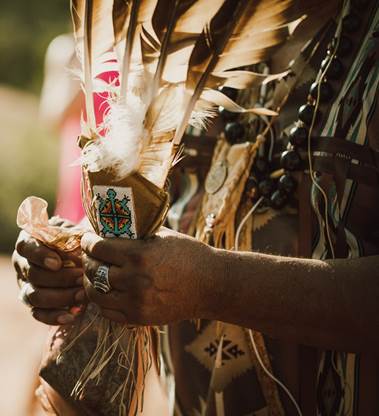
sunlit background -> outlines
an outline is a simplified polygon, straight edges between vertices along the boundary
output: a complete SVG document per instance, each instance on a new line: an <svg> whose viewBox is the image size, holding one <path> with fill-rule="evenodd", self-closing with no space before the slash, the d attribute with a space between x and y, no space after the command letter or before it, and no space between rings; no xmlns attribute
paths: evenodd
<svg viewBox="0 0 379 416"><path fill-rule="evenodd" d="M0 415L13 416L29 416L38 414L38 409L34 408L33 393L41 347L46 329L33 320L24 306L17 301L17 291L16 280L10 265L10 257L18 231L15 223L17 207L27 195L39 195L49 202L51 212L53 212L56 195L59 140L56 132L39 122L39 96L43 79L44 58L47 47L53 38L70 30L69 0L34 1L26 0L0 1L0 273L1 277L0 298Z"/></svg>
<svg viewBox="0 0 379 416"><path fill-rule="evenodd" d="M53 38L70 30L69 0L32 1L24 0L0 1L0 138L1 142L0 163L1 186L0 199L1 214L0 219L0 251L9 252L12 248L17 230L15 226L15 210L22 199L31 193L41 195L50 202L54 203L57 152L58 148L57 138L52 131L46 131L38 120L39 95L43 79L44 58L47 47Z"/></svg>

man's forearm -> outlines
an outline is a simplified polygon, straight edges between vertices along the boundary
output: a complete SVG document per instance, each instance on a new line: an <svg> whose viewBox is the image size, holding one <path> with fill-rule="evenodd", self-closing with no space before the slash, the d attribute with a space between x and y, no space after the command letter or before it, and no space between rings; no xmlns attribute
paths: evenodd
<svg viewBox="0 0 379 416"><path fill-rule="evenodd" d="M214 272L208 285L207 318L219 320L255 329L274 337L291 339L301 343L323 347L354 351L371 349L376 350L379 346L379 320L378 316L379 284L379 256L361 258L324 261L273 256L256 253L243 253L214 250Z"/></svg>

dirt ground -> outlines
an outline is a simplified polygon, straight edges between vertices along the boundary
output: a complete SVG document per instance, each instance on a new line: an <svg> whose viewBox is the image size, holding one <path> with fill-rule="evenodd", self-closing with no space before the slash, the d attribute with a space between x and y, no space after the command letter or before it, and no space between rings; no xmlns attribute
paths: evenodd
<svg viewBox="0 0 379 416"><path fill-rule="evenodd" d="M26 307L17 300L18 289L9 257L0 256L0 279L1 283L0 298L0 416L33 416L42 414L39 409L31 409L30 405L32 401L40 355L45 338L46 328L31 318Z"/></svg>

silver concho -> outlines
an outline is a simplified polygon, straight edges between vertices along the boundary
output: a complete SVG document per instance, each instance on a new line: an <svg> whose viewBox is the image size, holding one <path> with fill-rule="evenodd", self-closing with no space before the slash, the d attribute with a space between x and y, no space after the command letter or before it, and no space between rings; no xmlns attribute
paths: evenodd
<svg viewBox="0 0 379 416"><path fill-rule="evenodd" d="M227 177L228 170L227 163L224 159L214 164L211 168L207 176L205 183L205 189L208 194L214 194L219 191L222 187Z"/></svg>

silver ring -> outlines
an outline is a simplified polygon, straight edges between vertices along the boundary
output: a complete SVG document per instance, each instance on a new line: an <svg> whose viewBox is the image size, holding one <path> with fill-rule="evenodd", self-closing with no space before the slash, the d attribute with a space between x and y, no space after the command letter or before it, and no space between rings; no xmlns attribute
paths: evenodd
<svg viewBox="0 0 379 416"><path fill-rule="evenodd" d="M110 292L112 288L111 287L109 281L109 266L105 265L100 265L96 271L94 278L93 284L94 288L100 292L105 293L106 293Z"/></svg>
<svg viewBox="0 0 379 416"><path fill-rule="evenodd" d="M29 296L30 294L34 289L30 282L24 282L21 287L18 297L19 300L26 306L30 308L33 308L33 306L30 301Z"/></svg>

